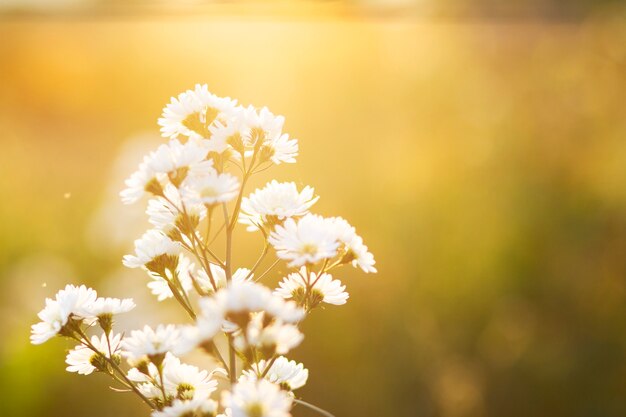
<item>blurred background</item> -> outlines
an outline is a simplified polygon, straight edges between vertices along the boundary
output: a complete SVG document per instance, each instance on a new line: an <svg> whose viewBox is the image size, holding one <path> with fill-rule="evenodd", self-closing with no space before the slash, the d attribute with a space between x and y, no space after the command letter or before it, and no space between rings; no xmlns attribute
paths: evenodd
<svg viewBox="0 0 626 417"><path fill-rule="evenodd" d="M417 416L429 417L502 416L625 416L626 410L626 15L621 1L498 0L221 1L0 0L0 331L0 416L144 416L147 411L131 396L110 391L105 376L82 377L64 372L64 352L71 346L58 338L42 346L29 346L28 334L45 299L67 283L87 283L106 296L133 296L140 307L120 323L121 328L185 320L172 301L159 304L150 296L142 271L122 269L121 257L148 226L142 206L122 207L117 194L145 152L161 144L156 121L169 97L205 82L212 91L286 116L286 131L301 141L299 163L264 172L253 185L275 178L313 185L321 196L316 212L344 216L354 224L378 260L376 276L345 268L337 273L352 295L346 306L317 311L304 325L306 341L291 355L312 370L301 396L340 417ZM236 238L242 249L235 260L249 267L260 249L259 237L240 232ZM294 417L315 415L296 407Z"/></svg>

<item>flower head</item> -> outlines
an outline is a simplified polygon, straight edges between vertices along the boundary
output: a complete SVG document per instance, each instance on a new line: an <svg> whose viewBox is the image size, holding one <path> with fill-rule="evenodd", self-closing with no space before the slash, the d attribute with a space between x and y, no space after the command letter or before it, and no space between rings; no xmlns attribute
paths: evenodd
<svg viewBox="0 0 626 417"><path fill-rule="evenodd" d="M181 250L180 245L172 240L162 232L155 229L151 229L144 233L142 237L134 242L135 250L135 255L125 255L122 263L129 268L145 267L150 270L161 274L165 269L171 270L175 269L178 261L178 255Z"/></svg>
<svg viewBox="0 0 626 417"><path fill-rule="evenodd" d="M165 388L177 398L183 400L189 400L195 398L208 398L210 394L217 389L217 382L210 378L209 372L205 370L201 370L195 366L181 363L180 359L170 354L165 362L164 371Z"/></svg>
<svg viewBox="0 0 626 417"><path fill-rule="evenodd" d="M341 281L333 279L331 275L327 273L318 274L314 272L307 273L306 267L301 267L299 271L290 274L281 281L275 293L286 299L292 299L305 308L314 308L322 302L330 304L339 305L345 304L350 295L345 290L345 285L342 285Z"/></svg>
<svg viewBox="0 0 626 417"><path fill-rule="evenodd" d="M261 161L270 160L277 165L281 163L295 163L299 148L297 139L290 139L288 134L285 133L272 139L264 144L261 148L260 152L261 154Z"/></svg>
<svg viewBox="0 0 626 417"><path fill-rule="evenodd" d="M239 382L233 387L232 392L222 392L222 405L230 409L233 417L291 417L290 411L292 403L292 398L275 384L263 379L256 381L243 381Z"/></svg>
<svg viewBox="0 0 626 417"><path fill-rule="evenodd" d="M260 140L260 143L266 143L281 135L283 126L285 120L283 116L275 116L267 107L263 107L259 112L252 106L248 106L247 108L240 110L236 117L238 117L242 126L242 134L245 145L249 147L255 147Z"/></svg>
<svg viewBox="0 0 626 417"><path fill-rule="evenodd" d="M146 325L142 330L132 330L130 336L125 338L123 342L123 348L127 352L129 357L133 359L139 359L147 356L152 359L162 360L166 353L171 352L176 352L180 338L180 333L178 328L173 325L159 325L155 330Z"/></svg>
<svg viewBox="0 0 626 417"><path fill-rule="evenodd" d="M343 255L341 259L342 263L350 263L355 267L360 267L365 273L376 272L374 256L368 251L368 247L364 245L362 238L356 234L356 229L352 226L344 219L340 217L336 217L331 219L336 228L338 241L341 243L342 247L340 251Z"/></svg>
<svg viewBox="0 0 626 417"><path fill-rule="evenodd" d="M307 214L311 206L317 201L319 197L314 196L314 189L307 186L300 193L295 183L291 182L278 183L275 179L267 184L264 188L258 189L249 196L242 199L241 209L240 222L248 225L248 230L251 231L257 230L257 225L266 226L270 226L282 223L286 218L295 217L299 217Z"/></svg>
<svg viewBox="0 0 626 417"><path fill-rule="evenodd" d="M163 136L174 138L180 135L186 136L192 138L210 138L209 128L215 121L226 118L234 111L236 105L236 101L226 98L221 98L209 92L207 85L196 85L194 90L188 90L180 94L177 98L172 97L170 103L164 108L162 117L158 120Z"/></svg>
<svg viewBox="0 0 626 417"><path fill-rule="evenodd" d="M82 375L88 375L96 371L102 370L104 364L102 359L102 355L111 358L121 353L121 334L111 334L108 336L104 334L101 336L92 336L90 340L91 345L99 352L94 352L91 348L83 344L77 346L67 353L66 362L69 366L65 369L69 372L75 372Z"/></svg>
<svg viewBox="0 0 626 417"><path fill-rule="evenodd" d="M128 312L137 307L132 299L104 298L101 297L96 299L93 303L83 305L80 310L80 313L85 317L97 317L108 314L119 314Z"/></svg>
<svg viewBox="0 0 626 417"><path fill-rule="evenodd" d="M273 383L277 384L282 388L288 391L292 391L305 385L308 378L309 373L302 363L298 363L283 356L279 356L272 362L262 360L257 363L252 365L252 369L244 370L241 379L254 380L258 379L257 374L265 374L264 378Z"/></svg>
<svg viewBox="0 0 626 417"><path fill-rule="evenodd" d="M315 264L321 260L331 258L336 255L339 244L336 238L336 228L333 222L320 216L309 214L297 220L288 218L283 225L277 225L275 229L271 234L269 240L276 250L279 258L290 261L289 266L301 266L307 264Z"/></svg>
<svg viewBox="0 0 626 417"><path fill-rule="evenodd" d="M190 258L181 253L176 262L176 276L181 285L183 290L187 293L193 289L193 280L192 275L201 273L202 269L198 270L196 266L190 259ZM152 279L147 285L152 294L156 296L158 301L162 301L173 297L174 295L167 280L157 273L149 272L149 274Z"/></svg>
<svg viewBox="0 0 626 417"><path fill-rule="evenodd" d="M217 405L216 401L206 398L194 398L189 400L183 400L177 399L173 400L172 404L160 410L155 411L150 415L153 417L211 417L215 415L217 409Z"/></svg>
<svg viewBox="0 0 626 417"><path fill-rule="evenodd" d="M235 198L239 190L239 183L235 177L227 173L221 174L213 171L204 175L191 177L185 184L183 191L183 196L186 202L190 204L201 204L212 205L227 202Z"/></svg>
<svg viewBox="0 0 626 417"><path fill-rule="evenodd" d="M178 189L169 183L164 189L164 197L157 197L149 200L146 212L149 217L148 221L156 228L163 231L164 233L169 234L175 229L179 229L180 232L184 234L190 232L189 227L183 220L185 214L193 222L191 226L194 227L198 223L205 218L207 211L204 205L200 204L183 204L180 194Z"/></svg>
<svg viewBox="0 0 626 417"><path fill-rule="evenodd" d="M272 320L267 323L268 316L263 312L253 314L247 326L235 333L234 343L236 348L247 356L254 358L254 350L264 357L268 358L276 354L283 355L299 345L302 341L304 336L295 325L286 323L279 319Z"/></svg>
<svg viewBox="0 0 626 417"><path fill-rule="evenodd" d="M41 344L63 331L71 316L75 316L79 319L83 319L83 307L90 305L96 300L97 296L96 291L83 285L77 287L73 285L67 285L64 289L59 291L53 299L45 299L46 307L39 312L38 316L42 321L32 326L30 339L32 344Z"/></svg>

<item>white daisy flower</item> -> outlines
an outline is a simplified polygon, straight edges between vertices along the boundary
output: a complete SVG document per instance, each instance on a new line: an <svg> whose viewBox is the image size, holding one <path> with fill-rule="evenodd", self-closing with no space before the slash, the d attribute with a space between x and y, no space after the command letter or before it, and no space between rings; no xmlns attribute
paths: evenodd
<svg viewBox="0 0 626 417"><path fill-rule="evenodd" d="M252 365L252 369L242 371L243 375L239 379L258 380L257 373L265 374L264 378L273 383L277 384L282 388L288 391L292 391L302 387L306 384L308 378L309 372L302 363L298 363L283 356L279 356L271 365L268 371L266 368L269 364L267 360L262 360L257 363Z"/></svg>
<svg viewBox="0 0 626 417"><path fill-rule="evenodd" d="M101 354L109 358L121 353L120 347L122 338L121 334L110 334L108 339L104 333L101 337L95 336L91 336L90 343L101 353L96 353L90 348L82 344L69 351L66 357L66 362L69 366L65 369L69 372L76 372L82 375L88 375L99 369L96 366Z"/></svg>
<svg viewBox="0 0 626 417"><path fill-rule="evenodd" d="M217 302L222 306L227 315L234 313L267 311L271 316L287 322L298 322L305 313L292 302L286 302L281 298L272 294L269 288L257 283L249 282L231 282L229 286L225 289L218 291L215 297Z"/></svg>
<svg viewBox="0 0 626 417"><path fill-rule="evenodd" d="M205 204L210 205L227 202L233 199L237 196L239 189L239 184L236 177L227 173L220 174L215 171L202 175L195 176L188 178L182 191L185 202L189 204Z"/></svg>
<svg viewBox="0 0 626 417"><path fill-rule="evenodd" d="M361 237L356 234L356 229L352 226L344 219L340 217L336 217L331 220L335 223L337 232L338 239L343 246L344 255L341 262L350 263L355 267L360 267L365 273L376 273L374 256L368 250L367 246L365 246Z"/></svg>
<svg viewBox="0 0 626 417"><path fill-rule="evenodd" d="M101 297L96 299L93 303L84 305L80 310L83 317L96 317L107 314L119 314L128 312L137 307L132 299L104 298Z"/></svg>
<svg viewBox="0 0 626 417"><path fill-rule="evenodd" d="M251 320L243 331L235 333L234 343L236 348L241 351L245 351L252 346L267 357L277 354L283 355L299 345L303 341L304 336L295 325L290 324L286 324L279 320L274 320L268 325L264 325L265 314L261 312L253 315Z"/></svg>
<svg viewBox="0 0 626 417"><path fill-rule="evenodd" d="M149 357L155 357L166 354L168 352L176 352L178 344L180 340L180 333L178 328L173 325L159 325L155 330L146 325L142 330L132 330L130 336L125 338L123 342L123 349L128 352L129 357L133 359L139 359L147 355Z"/></svg>
<svg viewBox="0 0 626 417"><path fill-rule="evenodd" d="M295 183L291 182L280 183L274 180L266 184L264 188L255 190L249 197L242 198L240 221L238 222L249 225L247 231L258 230L257 225L270 226L281 223L287 218L303 216L308 213L311 206L316 203L319 197L314 196L314 188L307 186L300 192L299 192Z"/></svg>
<svg viewBox="0 0 626 417"><path fill-rule="evenodd" d="M227 285L226 274L223 268L218 265L210 264L209 266L212 277L218 290L226 287ZM204 269L199 269L195 277L198 283L206 292L214 292L213 286L208 274ZM232 275L232 282L238 282L251 281L255 274L250 274L250 270L246 268L238 268Z"/></svg>
<svg viewBox="0 0 626 417"><path fill-rule="evenodd" d="M38 316L42 321L32 326L30 339L32 344L41 344L48 340L63 330L64 326L68 323L70 316L75 315L82 319L81 312L84 306L92 304L97 297L96 291L83 285L79 287L72 285L67 285L64 289L59 291L53 300L48 298L45 301L46 305L44 309L39 312Z"/></svg>
<svg viewBox="0 0 626 417"><path fill-rule="evenodd" d="M243 127L242 135L245 145L253 148L259 139L264 143L271 141L276 138L280 137L285 120L283 116L275 116L266 106L257 112L253 105L241 110L237 115Z"/></svg>
<svg viewBox="0 0 626 417"><path fill-rule="evenodd" d="M149 217L148 221L156 228L168 234L172 229L176 228L176 223L181 217L181 213L186 212L188 216L195 218L199 222L205 218L207 211L205 206L201 204L187 204L184 206L178 189L169 183L164 189L164 196L167 198L157 197L148 201L146 212Z"/></svg>
<svg viewBox="0 0 626 417"><path fill-rule="evenodd" d="M236 101L229 98L221 98L209 92L207 85L196 85L194 90L188 90L182 93L176 98L172 97L170 102L163 110L162 116L158 121L163 136L172 138L182 135L194 138L208 138L210 135L208 129L215 120L226 118L233 113L236 105Z"/></svg>
<svg viewBox="0 0 626 417"><path fill-rule="evenodd" d="M217 389L217 381L211 379L208 371L199 369L198 367L182 363L179 358L169 355L165 363L163 373L164 373L165 389L176 397L183 400L189 400L193 398L208 398L210 394Z"/></svg>
<svg viewBox="0 0 626 417"><path fill-rule="evenodd" d="M145 194L147 192L158 195L162 192L162 187L155 172L151 169L148 163L150 157L146 156L143 162L139 165L138 170L133 173L125 182L126 188L120 192L121 201L125 204L133 204L142 198Z"/></svg>
<svg viewBox="0 0 626 417"><path fill-rule="evenodd" d="M190 259L182 253L178 256L178 260L176 270L176 274L184 291L188 294L193 288L192 275L199 274L202 269L198 271L196 266ZM149 274L152 279L147 285L152 294L156 296L158 301L163 301L174 296L168 283L163 277L156 273L149 272Z"/></svg>
<svg viewBox="0 0 626 417"><path fill-rule="evenodd" d="M285 133L265 143L261 149L262 155L262 160L271 160L274 164L278 165L281 163L295 163L298 155L299 148L297 139L289 139L289 135Z"/></svg>
<svg viewBox="0 0 626 417"><path fill-rule="evenodd" d="M208 151L195 142L190 141L184 144L176 140L172 140L167 144L160 145L157 150L151 153L148 158L147 163L152 172L165 175L174 185L178 186L185 178L188 172L199 174L213 171L211 160L205 160Z"/></svg>
<svg viewBox="0 0 626 417"><path fill-rule="evenodd" d="M205 398L194 398L190 400L183 400L175 399L170 406L168 406L159 411L153 411L151 415L153 417L210 417L214 416L217 410L217 402L213 400Z"/></svg>
<svg viewBox="0 0 626 417"><path fill-rule="evenodd" d="M173 139L170 143L160 145L157 150L145 156L137 171L132 174L125 182L127 188L120 193L122 200L125 204L131 204L137 201L147 192L159 196L163 194L163 188L169 183L179 186L189 173L199 175L213 170L211 160L205 160L208 150L194 142L188 142L184 145Z"/></svg>
<svg viewBox="0 0 626 417"><path fill-rule="evenodd" d="M251 337L249 343L257 346L262 350L272 349L277 354L285 355L300 344L304 338L304 336L296 326L291 324L285 324L277 320L268 326L264 327L257 338Z"/></svg>
<svg viewBox="0 0 626 417"><path fill-rule="evenodd" d="M128 370L127 377L130 381L136 382L137 387L144 396L151 399L162 399L162 392L159 386L155 385L155 381L160 383L160 377L158 369L153 363L149 362L147 363L142 360L135 361L129 360L131 366L136 365L131 362L141 362L142 368L141 372L138 368L134 367ZM163 367L166 367L167 362L171 360L172 355L168 353L163 361ZM171 393L165 393L171 396Z"/></svg>
<svg viewBox="0 0 626 417"><path fill-rule="evenodd" d="M151 270L156 270L160 272L160 267L165 267L169 269L175 268L177 257L181 250L180 245L169 238L162 231L151 229L144 233L142 237L134 241L135 251L135 255L125 255L123 259L123 264L130 268L146 267ZM159 265L151 265L155 263Z"/></svg>
<svg viewBox="0 0 626 417"><path fill-rule="evenodd" d="M239 143L243 144L243 140L239 121L235 118L231 118L227 123L215 122L209 129L211 133L211 139L205 142L205 146L208 148L209 152L216 152L221 154L229 148L229 146L237 145Z"/></svg>
<svg viewBox="0 0 626 417"><path fill-rule="evenodd" d="M290 218L285 221L283 225L277 225L274 231L270 234L269 241L277 251L277 256L282 259L289 260L289 267L300 266L307 264L315 264L321 260L331 258L336 255L339 244L336 238L336 228L331 219L326 219L320 216L311 214L308 214L296 221Z"/></svg>
<svg viewBox="0 0 626 417"><path fill-rule="evenodd" d="M292 404L292 399L289 394L282 390L275 384L263 379L258 381L243 381L239 382L233 387L232 392L222 391L222 405L230 409L232 417L291 417L290 411Z"/></svg>
<svg viewBox="0 0 626 417"><path fill-rule="evenodd" d="M322 302L330 304L339 305L345 304L350 295L345 290L345 285L342 285L341 281L333 279L332 275L325 273L319 275L314 272L307 273L306 267L301 267L299 272L291 273L279 283L279 288L275 289L275 293L286 299L294 299L299 305L303 305L309 308L313 308Z"/></svg>

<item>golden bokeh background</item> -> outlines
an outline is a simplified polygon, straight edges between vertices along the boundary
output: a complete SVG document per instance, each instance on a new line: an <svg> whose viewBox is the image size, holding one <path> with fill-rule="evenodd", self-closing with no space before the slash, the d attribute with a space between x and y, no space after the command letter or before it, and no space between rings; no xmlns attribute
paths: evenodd
<svg viewBox="0 0 626 417"><path fill-rule="evenodd" d="M0 203L0 416L146 416L146 410L129 395L111 392L103 375L84 377L64 372L64 351L71 346L58 338L42 346L29 346L27 335L44 300L68 282L90 284L105 296L133 296L140 307L119 324L124 328L185 319L170 301L159 305L149 294L143 273L121 268L121 257L148 225L140 207L123 207L116 194L145 152L162 142L155 122L169 97L204 82L212 91L286 116L286 131L301 141L299 163L263 172L253 186L275 178L313 185L321 198L315 210L324 215L342 215L353 223L377 258L377 276L345 268L336 274L348 287L351 297L347 305L315 312L304 324L305 342L290 356L305 363L312 375L300 395L340 417L409 416L431 417L516 416L626 416L626 15L617 2L573 2L562 10L557 1L512 2L510 8L490 9L492 2L448 1L438 8L428 1L360 2L237 2L157 8L134 2L84 7L91 2L57 1L61 7L47 10L37 1L0 3ZM241 232L236 236L241 266L249 266L260 249L258 237ZM296 407L294 417L315 415Z"/></svg>

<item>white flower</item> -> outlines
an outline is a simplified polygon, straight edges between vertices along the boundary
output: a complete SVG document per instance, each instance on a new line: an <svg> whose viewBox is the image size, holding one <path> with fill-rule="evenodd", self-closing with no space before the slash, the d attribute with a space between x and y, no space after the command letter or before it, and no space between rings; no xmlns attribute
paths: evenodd
<svg viewBox="0 0 626 417"><path fill-rule="evenodd" d="M163 136L168 137L175 137L182 135L194 138L209 138L209 134L208 129L214 121L232 114L236 105L236 101L226 98L221 98L209 92L207 85L196 85L194 90L188 90L182 93L176 98L172 97L170 103L164 108L162 117L158 120Z"/></svg>
<svg viewBox="0 0 626 417"><path fill-rule="evenodd" d="M45 299L46 307L39 312L38 316L42 321L32 326L30 339L32 344L39 344L43 343L59 333L68 322L71 315L77 315L79 319L83 306L92 304L97 297L96 291L83 285L79 287L72 285L68 285L56 294L55 299Z"/></svg>
<svg viewBox="0 0 626 417"><path fill-rule="evenodd" d="M239 184L236 177L227 173L219 174L215 170L204 175L200 175L191 177L185 182L185 186L183 190L183 196L186 202L190 204L208 204L210 205L227 202L233 199L237 196L239 189Z"/></svg>
<svg viewBox="0 0 626 417"><path fill-rule="evenodd" d="M298 304L308 306L310 309L316 306L321 302L337 305L345 304L350 295L345 291L345 287L339 280L335 280L330 274L324 273L319 275L314 272L307 273L306 267L301 267L299 272L291 273L279 283L279 288L276 289L275 293L286 299L294 299Z"/></svg>
<svg viewBox="0 0 626 417"><path fill-rule="evenodd" d="M164 358L162 364L164 389L167 397L182 400L188 400L207 399L211 393L215 391L217 387L217 382L211 378L215 373L222 372L226 372L221 368L217 368L210 373L188 364L181 363L180 359L171 353L167 353ZM141 372L138 368L132 368L127 372L128 379L138 383L138 387L144 395L150 398L162 398L163 394L160 388L161 380L161 376L157 367L154 363L147 363Z"/></svg>
<svg viewBox="0 0 626 417"><path fill-rule="evenodd" d="M206 215L206 209L204 205L200 204L189 204L183 205L178 189L169 183L164 189L164 194L166 198L159 197L149 200L146 212L149 217L149 222L158 229L167 233L176 227L176 221L181 217L181 213L186 212L188 216L194 217L200 222Z"/></svg>
<svg viewBox="0 0 626 417"><path fill-rule="evenodd" d="M128 360L132 367L137 364L131 364L134 362L142 363L143 371L141 371L137 368L133 367L126 373L129 380L137 383L137 386L141 393L148 398L162 398L162 391L155 383L160 383L160 375L157 367L152 362L146 363L142 360ZM168 353L163 361L163 367L165 367L168 361L170 361L173 355Z"/></svg>
<svg viewBox="0 0 626 417"><path fill-rule="evenodd" d="M165 407L160 411L153 411L151 415L153 417L207 417L215 415L217 408L217 402L213 400L205 398L195 398L190 400L184 400L175 399L170 406Z"/></svg>
<svg viewBox="0 0 626 417"><path fill-rule="evenodd" d="M252 319L244 330L236 333L234 341L235 346L238 350L243 351L250 347L254 347L261 352L265 352L267 357L275 353L280 354L285 354L300 344L303 340L304 336L295 325L290 324L286 324L279 320L274 320L268 325L264 325L265 314L261 312L256 314L252 315Z"/></svg>
<svg viewBox="0 0 626 417"><path fill-rule="evenodd" d="M127 188L120 193L123 203L128 204L136 202L147 192L156 195L162 195L164 187L169 183L179 186L189 174L199 175L213 171L211 160L205 160L208 150L197 143L190 141L183 145L178 140L173 140L169 143L160 145L157 150L145 156L137 171L130 176L125 182Z"/></svg>
<svg viewBox="0 0 626 417"><path fill-rule="evenodd" d="M263 349L273 348L277 354L285 354L299 345L303 341L304 336L295 325L282 323L278 321L279 322L274 322L268 326L264 327L257 337L251 336L252 332L248 332L250 342L249 343L260 347Z"/></svg>
<svg viewBox="0 0 626 417"><path fill-rule="evenodd" d="M166 174L171 181L176 185L183 181L187 173L187 169L197 173L209 172L213 170L211 160L205 160L208 151L197 143L190 141L182 145L178 140L173 140L166 144L160 145L157 150L149 155L147 162L150 169L158 174Z"/></svg>
<svg viewBox="0 0 626 417"><path fill-rule="evenodd" d="M183 290L187 293L193 289L193 283L191 275L196 274L203 270L198 271L196 266L188 257L181 253L178 257L178 262L176 268L176 275L182 286ZM152 279L147 285L153 295L157 296L159 302L174 296L167 281L156 273L149 272L149 274Z"/></svg>
<svg viewBox="0 0 626 417"><path fill-rule="evenodd" d="M211 135L211 140L203 142L210 152L222 153L229 148L229 144L243 140L241 136L240 124L237 119L231 119L225 124L218 121L209 128Z"/></svg>
<svg viewBox="0 0 626 417"><path fill-rule="evenodd" d="M256 380L258 374L265 374L264 378L271 382L279 385L280 387L290 391L300 388L306 384L308 378L309 372L302 363L298 363L283 356L279 356L273 363L267 371L266 367L269 365L268 361L262 360L252 366L254 370L244 370L241 379Z"/></svg>
<svg viewBox="0 0 626 417"><path fill-rule="evenodd" d="M137 169L125 182L126 188L120 192L121 201L125 204L132 204L139 200L147 191L157 195L161 189L161 185L158 180L156 174L150 167L148 163L149 159L147 155Z"/></svg>
<svg viewBox="0 0 626 417"><path fill-rule="evenodd" d="M270 234L269 241L276 250L279 258L290 261L289 266L301 266L305 264L315 264L321 260L331 258L336 255L339 244L336 238L336 229L334 224L331 220L312 214L307 214L296 222L294 219L288 218L283 225L277 225L274 231Z"/></svg>
<svg viewBox="0 0 626 417"><path fill-rule="evenodd" d="M275 139L281 135L283 126L285 120L283 116L276 116L265 106L258 112L252 105L238 112L237 116L244 127L242 134L244 142L246 146L253 147L259 139L264 143Z"/></svg>
<svg viewBox="0 0 626 417"><path fill-rule="evenodd" d="M88 375L97 370L93 363L98 360L99 355L90 348L82 344L69 351L66 358L66 362L69 366L65 369L69 372L76 372L82 375ZM91 344L103 355L109 358L120 353L121 334L110 334L108 341L106 335L104 334L100 337L93 335L90 340Z"/></svg>
<svg viewBox="0 0 626 417"><path fill-rule="evenodd" d="M233 417L291 417L290 411L292 404L292 399L289 394L283 391L275 384L263 379L256 381L243 381L239 382L233 387L232 392L223 391L222 396L222 405L230 409Z"/></svg>
<svg viewBox="0 0 626 417"><path fill-rule="evenodd" d="M217 389L217 381L211 379L208 371L199 369L198 367L182 363L178 357L170 355L166 361L164 367L164 377L166 391L181 399L206 398Z"/></svg>
<svg viewBox="0 0 626 417"><path fill-rule="evenodd" d="M295 157L298 156L298 152L299 148L297 139L289 139L289 134L282 134L269 141L264 144L266 155L276 166L282 162L287 163L295 163L296 161Z"/></svg>
<svg viewBox="0 0 626 417"><path fill-rule="evenodd" d="M212 278L218 290L227 286L226 274L223 268L218 265L210 264L209 266ZM204 269L199 269L195 277L198 283L206 292L215 292L209 276ZM250 274L250 270L245 268L238 268L232 275L232 282L238 282L251 281L254 275L255 274Z"/></svg>
<svg viewBox="0 0 626 417"><path fill-rule="evenodd" d="M249 312L258 312L265 311L272 316L284 321L292 323L300 320L305 312L292 302L285 302L282 298L275 295L266 287L260 284L251 282L233 282L226 288L219 291L215 296L216 300L222 307L226 314L232 313Z"/></svg>
<svg viewBox="0 0 626 417"><path fill-rule="evenodd" d="M291 182L280 183L274 180L266 184L264 188L258 189L249 196L242 199L241 210L239 221L244 224L249 224L247 230L252 231L257 230L257 225L271 225L281 222L287 218L301 216L307 214L310 208L320 198L314 195L314 188L307 186L299 193L295 183Z"/></svg>
<svg viewBox="0 0 626 417"><path fill-rule="evenodd" d="M160 257L164 256L176 257L182 249L178 243L174 242L162 232L158 230L152 229L144 233L142 237L134 241L135 251L135 255L125 255L123 259L123 264L130 268L142 267Z"/></svg>
<svg viewBox="0 0 626 417"><path fill-rule="evenodd" d="M89 318L93 318L105 315L109 315L125 313L130 311L137 306L132 299L104 298L101 297L96 299L93 303L85 304L80 308L79 313L84 317Z"/></svg>
<svg viewBox="0 0 626 417"><path fill-rule="evenodd" d="M129 337L125 338L123 342L123 347L130 357L134 359L139 359L146 355L150 357L160 355L164 355L168 352L176 352L178 344L180 340L180 333L178 328L173 325L159 325L155 330L146 325L142 330L133 330Z"/></svg>
<svg viewBox="0 0 626 417"><path fill-rule="evenodd" d="M341 217L337 217L330 219L335 223L338 239L343 245L343 262L350 263L355 267L359 266L365 273L376 273L377 271L374 266L375 262L373 255L368 250L367 246L365 246L361 237L356 234L356 229Z"/></svg>

